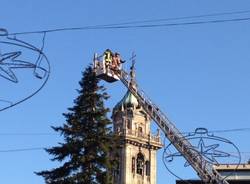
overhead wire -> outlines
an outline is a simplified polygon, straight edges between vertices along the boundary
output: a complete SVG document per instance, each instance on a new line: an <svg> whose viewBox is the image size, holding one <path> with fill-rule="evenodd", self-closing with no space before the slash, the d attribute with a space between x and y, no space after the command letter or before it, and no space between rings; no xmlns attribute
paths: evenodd
<svg viewBox="0 0 250 184"><path fill-rule="evenodd" d="M0 136L52 136L59 135L61 134L54 133L38 132L32 132L16 133L10 133L12 132L6 133L0 132ZM233 132L246 131L250 131L250 128L239 128L235 129L229 129L213 130L207 132L209 133L228 133ZM183 134L187 134L194 133L196 132L190 131L186 132L180 132Z"/></svg>
<svg viewBox="0 0 250 184"><path fill-rule="evenodd" d="M0 148L0 153L4 153L15 152L20 152L35 151L40 150L42 151L46 149L45 147L31 147L29 148L25 148L9 149L3 149L1 150ZM250 155L250 152L248 151L240 151L241 154ZM231 153L237 153L235 152L228 152Z"/></svg>
<svg viewBox="0 0 250 184"><path fill-rule="evenodd" d="M33 147L29 148L25 148L11 149L5 149L7 150L3 149L1 150L0 148L0 153L11 152L16 152L31 151L40 150L44 150L47 148L43 147ZM250 151L240 151L241 155L242 154L250 155ZM235 152L228 152L231 153L237 153Z"/></svg>
<svg viewBox="0 0 250 184"><path fill-rule="evenodd" d="M231 132L246 131L250 131L250 128L238 128L236 129L232 129L220 130L216 130L208 131L208 133L224 133Z"/></svg>
<svg viewBox="0 0 250 184"><path fill-rule="evenodd" d="M109 29L122 29L141 28L146 28L161 27L180 26L191 25L204 24L219 23L230 22L249 21L250 17L238 18L219 19L215 20L194 21L190 22L180 22L157 24L144 24L147 23L166 22L170 21L179 20L196 19L200 18L213 17L223 16L230 15L237 15L250 13L250 10L244 10L242 11L225 12L219 13L215 13L198 15L190 16L176 17L170 18L152 19L135 21L131 21L118 23L104 24L88 26L59 28L43 30L31 31L21 32L17 32L9 33L9 35L22 35L27 34L44 33L48 33L66 31L88 30ZM142 25L137 25L137 24L141 24Z"/></svg>
<svg viewBox="0 0 250 184"><path fill-rule="evenodd" d="M14 149L0 150L0 153L4 153L17 152L21 152L32 151L43 150L46 148L42 147L34 147L30 148L26 148Z"/></svg>
<svg viewBox="0 0 250 184"><path fill-rule="evenodd" d="M233 132L237 132L242 131L240 132L245 131L250 131L250 128L238 128L234 129L229 129L215 130L211 130L207 132L211 134L214 133L226 133ZM189 132L182 132L182 134L185 134L196 133L191 131Z"/></svg>
<svg viewBox="0 0 250 184"><path fill-rule="evenodd" d="M55 136L53 135L58 135L60 134L52 133L0 133L0 136L53 136L51 135Z"/></svg>
<svg viewBox="0 0 250 184"><path fill-rule="evenodd" d="M60 134L52 133L0 133L0 136L49 136L54 135L52 136L59 135ZM46 148L44 147L34 147L30 148L26 148L12 149L0 150L0 153L19 152L30 151L43 150ZM232 129L216 130L208 131L208 133L225 133L229 132L244 131L250 131L250 128L240 128L236 129ZM240 151L240 153L246 155L250 155L250 152L248 151ZM194 132L181 132L184 134L192 133ZM229 152L232 153L237 153L235 152Z"/></svg>

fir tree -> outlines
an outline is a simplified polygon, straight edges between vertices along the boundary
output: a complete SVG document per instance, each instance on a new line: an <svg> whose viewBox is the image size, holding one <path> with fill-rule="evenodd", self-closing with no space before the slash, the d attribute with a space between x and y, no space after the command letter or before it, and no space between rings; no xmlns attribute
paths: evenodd
<svg viewBox="0 0 250 184"><path fill-rule="evenodd" d="M62 127L52 127L55 131L60 133L64 138L64 143L59 143L59 145L45 150L53 156L52 161L56 161L63 162L63 165L57 168L51 170L47 170L36 173L37 174L44 177L46 184L108 184L112 183L111 171L115 166L115 161L111 159L110 154L111 149L115 145L114 140L116 140L112 134L110 127L111 122L107 117L108 109L104 107L104 101L109 99L104 87L98 85L98 81L90 65L83 73L83 79L79 82L80 86L80 90L78 90L79 96L74 101L74 106L68 109L69 112L63 114L66 120Z"/></svg>

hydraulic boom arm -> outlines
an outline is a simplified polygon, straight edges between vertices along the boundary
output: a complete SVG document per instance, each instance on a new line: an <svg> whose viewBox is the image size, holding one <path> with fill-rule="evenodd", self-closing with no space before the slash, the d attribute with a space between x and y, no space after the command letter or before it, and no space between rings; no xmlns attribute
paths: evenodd
<svg viewBox="0 0 250 184"><path fill-rule="evenodd" d="M218 172L218 171L214 169L211 163L207 162L199 152L190 149L192 146L190 142L186 139L184 137L174 125L154 103L146 96L144 92L137 87L135 89L130 83L130 81L126 72L122 70L118 70L120 71L115 73L122 82L137 99L139 103L144 109L150 117L154 120L164 133L169 140L175 147L183 156L185 158L198 174L201 179L206 183L225 184L229 184Z"/></svg>
<svg viewBox="0 0 250 184"><path fill-rule="evenodd" d="M147 97L143 91L139 89L135 82L130 79L128 75L125 71L121 69L117 70L113 70L109 67L106 67L105 61L102 56L98 57L95 54L94 61L94 70L97 76L109 82L114 82L120 80L136 98L141 106L143 107L146 112L157 124L164 133L169 140L182 155L188 162L198 174L198 175L205 183L210 184L229 184L220 174L217 170L213 168L213 165L206 160L202 154L195 150L190 148L193 147L190 142L186 139L174 125L160 109L157 105L152 102L149 97Z"/></svg>

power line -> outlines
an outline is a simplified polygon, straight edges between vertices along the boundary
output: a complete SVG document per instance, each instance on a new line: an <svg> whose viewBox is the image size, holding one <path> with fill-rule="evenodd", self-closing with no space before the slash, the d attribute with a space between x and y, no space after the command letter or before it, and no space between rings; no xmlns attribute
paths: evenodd
<svg viewBox="0 0 250 184"><path fill-rule="evenodd" d="M22 152L33 151L37 151L41 150L43 151L47 148L43 147L33 147L29 148L24 148L12 149L0 150L0 153L4 153L17 152ZM250 151L242 151L239 153L243 154L247 155L250 154ZM239 152L228 152L231 153L237 153Z"/></svg>
<svg viewBox="0 0 250 184"><path fill-rule="evenodd" d="M159 24L155 24L143 25L121 26L105 27L99 29L121 29L138 28L146 28L163 27L180 26L192 25L205 24L223 23L230 22L248 21L250 20L250 17L245 17L247 18L243 18L227 19L216 20L202 21L187 22L179 23L175 23Z"/></svg>
<svg viewBox="0 0 250 184"><path fill-rule="evenodd" d="M58 135L60 134L52 133L0 133L0 136L53 136L51 135L55 136L53 135Z"/></svg>
<svg viewBox="0 0 250 184"><path fill-rule="evenodd" d="M242 11L225 12L219 13L214 13L198 15L188 16L177 17L167 18L156 19L152 19L137 21L124 22L119 24L115 24L103 25L104 26L112 26L117 25L134 24L146 23L153 22L162 22L167 21L180 20L184 20L198 18L215 17L229 15L236 15L250 13L250 10L244 10Z"/></svg>
<svg viewBox="0 0 250 184"><path fill-rule="evenodd" d="M94 30L107 29L122 29L143 28L148 28L163 27L180 26L195 25L204 24L221 23L232 22L249 21L250 17L240 18L230 18L226 19L208 20L201 21L183 22L170 23L154 24L142 24L143 23L149 23L178 20L182 20L198 18L213 17L223 16L228 15L233 15L250 13L250 10L246 10L244 11L227 12L221 13L207 14L191 16L179 17L174 18L154 19L148 20L134 21L118 23L89 26L78 27L60 28L33 31L19 32L11 33L8 35L14 35L42 33L48 33L66 31ZM141 25L135 25L137 24L141 24Z"/></svg>
<svg viewBox="0 0 250 184"><path fill-rule="evenodd" d="M33 133L32 132L28 133L0 133L0 136L56 136L61 134L58 133L49 133L41 132L37 132ZM236 129L230 129L214 130L208 131L208 133L226 133L235 132L250 131L250 128L238 128ZM189 132L182 132L182 134L183 134L196 133L192 131L191 131Z"/></svg>
<svg viewBox="0 0 250 184"><path fill-rule="evenodd" d="M236 129L232 129L220 130L216 130L208 131L208 133L224 133L231 132L246 131L250 131L250 128L238 128Z"/></svg>
<svg viewBox="0 0 250 184"><path fill-rule="evenodd" d="M54 135L58 135L60 134L52 133L0 133L0 136L41 136ZM34 147L30 148L26 148L12 149L0 150L0 153L20 152L35 151L43 150L46 148L44 147ZM245 131L250 131L250 128L240 128L236 129L232 129L216 130L208 131L208 133L226 133L230 132ZM241 151L240 153L244 155L250 155L250 151ZM184 134L194 133L196 132L181 132ZM232 153L236 153L234 152L229 152Z"/></svg>
<svg viewBox="0 0 250 184"><path fill-rule="evenodd" d="M42 147L35 147L31 148L26 148L14 149L0 150L0 153L4 153L17 152L21 152L32 151L43 150L46 148Z"/></svg>
<svg viewBox="0 0 250 184"><path fill-rule="evenodd" d="M213 133L226 133L235 132L250 131L250 128L239 128L235 129L229 129L215 130L211 130L206 133L208 133L212 134ZM193 131L189 131L191 132L180 132L183 134L191 134L196 132Z"/></svg>

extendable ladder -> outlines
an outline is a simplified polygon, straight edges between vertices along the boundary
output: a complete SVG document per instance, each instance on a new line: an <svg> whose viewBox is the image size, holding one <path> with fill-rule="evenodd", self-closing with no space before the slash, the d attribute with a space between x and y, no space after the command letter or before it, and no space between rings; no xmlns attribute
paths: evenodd
<svg viewBox="0 0 250 184"><path fill-rule="evenodd" d="M126 87L135 97L146 112L157 124L163 132L168 139L174 146L182 155L198 174L202 181L208 184L229 184L220 174L217 170L213 168L213 164L209 163L204 157L203 155L191 148L194 148L191 144L181 133L175 126L160 109L156 104L154 104L150 98L146 96L143 90L139 89L138 85L133 80L134 84L131 84L132 82L127 73L122 69L117 71L113 71L117 81L117 76ZM96 64L98 61L94 58L94 72L98 69Z"/></svg>

